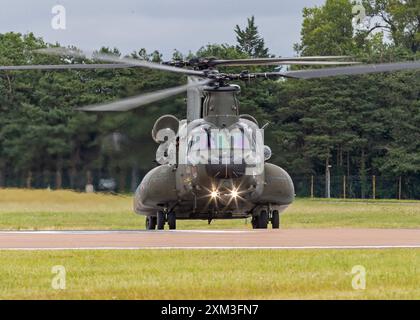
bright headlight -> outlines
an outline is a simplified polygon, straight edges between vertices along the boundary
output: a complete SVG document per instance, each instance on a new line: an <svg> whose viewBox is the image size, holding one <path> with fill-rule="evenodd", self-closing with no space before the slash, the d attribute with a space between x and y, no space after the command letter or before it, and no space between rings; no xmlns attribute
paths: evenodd
<svg viewBox="0 0 420 320"><path fill-rule="evenodd" d="M231 191L231 197L233 198L237 198L238 196L238 191L235 189Z"/></svg>

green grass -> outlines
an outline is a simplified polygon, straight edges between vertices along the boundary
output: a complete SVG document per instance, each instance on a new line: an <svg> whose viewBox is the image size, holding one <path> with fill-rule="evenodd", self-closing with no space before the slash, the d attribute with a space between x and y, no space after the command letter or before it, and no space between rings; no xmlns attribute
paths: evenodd
<svg viewBox="0 0 420 320"><path fill-rule="evenodd" d="M278 251L272 250L239 250L225 251L221 250L127 251L0 251L0 299L244 299L420 299L420 249L395 249L391 250L315 250ZM132 211L132 198L128 196L117 196L56 191L0 190L0 229L6 230L21 229L144 229L144 218L135 215ZM371 227L376 228L420 228L420 202L370 201L336 201L298 199L282 216L283 228ZM209 227L205 221L179 221L179 228L211 229L250 228L243 220L233 221L216 221ZM67 273L67 289L62 291L52 290L51 283L53 276L50 269L57 264L65 266ZM351 285L352 277L351 270L354 265L363 265L367 270L367 289L362 291L354 290Z"/></svg>
<svg viewBox="0 0 420 320"><path fill-rule="evenodd" d="M420 250L396 249L394 250L378 250L272 251L268 250L206 251L188 251L184 250L166 251L46 251L37 252L15 251L0 251L0 299L217 299L420 299ZM366 290L353 290L351 269L356 265L363 265L367 271ZM66 269L66 289L59 291L52 289L51 282L54 276L51 272L51 268L56 265L63 265Z"/></svg>
<svg viewBox="0 0 420 320"><path fill-rule="evenodd" d="M93 229L144 229L144 217L135 215L132 210L132 197L95 194L85 194L66 191L24 190L8 189L10 190L0 190L0 230L34 230ZM344 227L355 228L359 227L380 228L420 228L420 201L354 201L297 199L294 204L282 215L282 228L323 228ZM229 221L215 220L212 225L208 226L206 221L179 221L178 227L182 229L232 229L251 228L250 223L243 220Z"/></svg>

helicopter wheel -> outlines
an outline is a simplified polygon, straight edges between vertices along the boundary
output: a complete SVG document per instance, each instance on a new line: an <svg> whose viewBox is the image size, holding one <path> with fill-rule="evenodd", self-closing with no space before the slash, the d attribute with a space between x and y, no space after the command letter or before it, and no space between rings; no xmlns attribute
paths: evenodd
<svg viewBox="0 0 420 320"><path fill-rule="evenodd" d="M280 227L280 216L279 211L276 210L272 212L271 222L273 230L274 229L279 229Z"/></svg>
<svg viewBox="0 0 420 320"><path fill-rule="evenodd" d="M171 230L175 230L176 228L176 216L175 212L169 212L167 216L168 223L170 231Z"/></svg>
<svg viewBox="0 0 420 320"><path fill-rule="evenodd" d="M268 213L266 210L262 210L258 218L258 228L261 229L267 229L268 227L268 222L269 218Z"/></svg>
<svg viewBox="0 0 420 320"><path fill-rule="evenodd" d="M254 216L254 218L253 216L251 222L253 229L257 229L258 227L258 216Z"/></svg>
<svg viewBox="0 0 420 320"><path fill-rule="evenodd" d="M156 229L157 219L157 218L152 216L148 216L147 218L146 216L146 229L149 230L154 230Z"/></svg>
<svg viewBox="0 0 420 320"><path fill-rule="evenodd" d="M267 211L263 210L262 210L258 216L254 216L251 221L253 229L266 229L268 228L269 216Z"/></svg>
<svg viewBox="0 0 420 320"><path fill-rule="evenodd" d="M162 211L158 211L157 216L157 229L160 230L164 230L166 220L165 213Z"/></svg>

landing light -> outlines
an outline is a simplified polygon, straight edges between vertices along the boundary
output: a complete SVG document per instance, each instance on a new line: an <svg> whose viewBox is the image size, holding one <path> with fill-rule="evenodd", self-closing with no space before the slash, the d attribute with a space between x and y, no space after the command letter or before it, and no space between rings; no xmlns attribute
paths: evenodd
<svg viewBox="0 0 420 320"><path fill-rule="evenodd" d="M235 189L231 191L231 197L233 198L237 198L238 196L238 191Z"/></svg>
<svg viewBox="0 0 420 320"><path fill-rule="evenodd" d="M212 191L211 194L212 199L213 198L217 198L219 195L218 191Z"/></svg>

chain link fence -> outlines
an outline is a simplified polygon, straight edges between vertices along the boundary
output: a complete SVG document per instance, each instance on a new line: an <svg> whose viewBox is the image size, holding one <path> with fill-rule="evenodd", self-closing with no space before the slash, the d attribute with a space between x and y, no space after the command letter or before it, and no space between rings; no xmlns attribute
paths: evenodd
<svg viewBox="0 0 420 320"><path fill-rule="evenodd" d="M70 171L17 174L6 173L0 180L0 187L10 188L59 189L67 189L79 191L85 191L87 185L91 185L95 191L104 191L120 193L129 193L134 192L143 177L148 172L142 172L133 169L110 173L104 173L100 171L89 171L78 172ZM331 176L330 181L330 194L332 198L353 199L420 199L420 177L409 177L403 176L399 177L387 176L368 176L364 177L356 176ZM292 176L297 197L304 197L325 198L327 194L328 179L324 176L320 175Z"/></svg>
<svg viewBox="0 0 420 320"><path fill-rule="evenodd" d="M45 189L54 189L52 190L66 189L78 191L85 191L88 186L92 186L94 191L100 191L120 193L130 193L135 191L145 173L141 173L136 170L127 171L123 170L119 172L111 173L103 173L99 171L89 171L77 172L64 170L61 172L48 172L36 173L32 172L18 175L17 174L7 173L0 180L0 188L22 188Z"/></svg>
<svg viewBox="0 0 420 320"><path fill-rule="evenodd" d="M353 199L399 199L420 199L420 177L407 177L401 176L397 177L389 176L368 176L364 177L356 176L331 176L330 181L330 192L332 198ZM297 197L306 197L325 198L327 194L328 184L327 186L328 179L324 176L300 176L292 177L295 185L296 193Z"/></svg>

